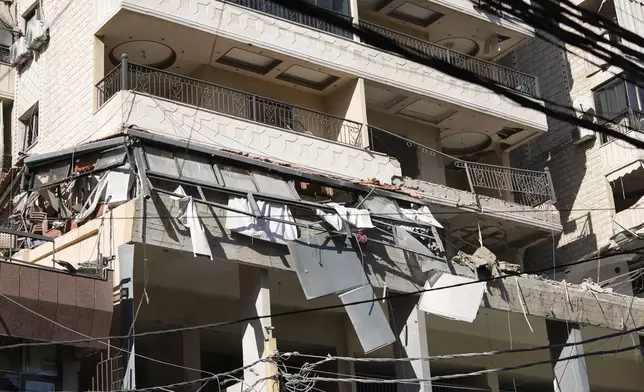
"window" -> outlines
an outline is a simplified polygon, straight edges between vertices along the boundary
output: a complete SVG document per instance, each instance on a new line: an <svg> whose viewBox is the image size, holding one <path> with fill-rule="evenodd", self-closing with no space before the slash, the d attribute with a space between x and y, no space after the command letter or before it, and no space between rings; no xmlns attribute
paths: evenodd
<svg viewBox="0 0 644 392"><path fill-rule="evenodd" d="M617 78L594 92L595 109L598 116L610 119L613 118L628 108L628 101L626 91L626 87L624 82L621 78Z"/></svg>
<svg viewBox="0 0 644 392"><path fill-rule="evenodd" d="M32 9L25 14L24 15L24 28L23 32L26 36L27 31L39 20L41 19L40 10L37 4Z"/></svg>
<svg viewBox="0 0 644 392"><path fill-rule="evenodd" d="M23 150L27 150L37 143L39 132L38 128L39 122L38 108L38 104L36 104L24 114L20 117L20 121L24 128L24 137Z"/></svg>
<svg viewBox="0 0 644 392"><path fill-rule="evenodd" d="M644 111L644 85L637 82L625 81L623 76L620 75L594 91L593 93L596 113L600 119L609 119L618 128L614 130L625 133L628 132L628 127L634 128L642 126L638 123L632 124L633 119L638 122L641 115L630 118L627 112L629 108L639 112ZM602 143L609 142L611 138L602 135Z"/></svg>
<svg viewBox="0 0 644 392"><path fill-rule="evenodd" d="M49 347L28 347L9 350L0 353L0 391L50 392L59 389L60 379L60 354L58 348L53 346ZM2 337L0 341L2 345L13 344L21 341L12 338Z"/></svg>

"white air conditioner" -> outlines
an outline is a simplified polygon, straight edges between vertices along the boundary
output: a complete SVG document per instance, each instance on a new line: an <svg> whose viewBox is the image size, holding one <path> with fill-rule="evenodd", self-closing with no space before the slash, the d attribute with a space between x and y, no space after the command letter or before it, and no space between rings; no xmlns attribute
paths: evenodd
<svg viewBox="0 0 644 392"><path fill-rule="evenodd" d="M40 20L37 20L27 29L26 36L27 45L29 49L34 50L39 50L47 41L49 37L49 28L45 22Z"/></svg>
<svg viewBox="0 0 644 392"><path fill-rule="evenodd" d="M10 49L10 60L11 64L15 66L19 66L25 63L32 55L31 51L27 47L26 42L24 37L21 37L13 43Z"/></svg>
<svg viewBox="0 0 644 392"><path fill-rule="evenodd" d="M574 109L578 118L586 120L595 123L594 109L590 97L584 97L573 102ZM592 140L596 138L596 133L589 129L577 126L576 131L573 131L573 144L580 144L587 141Z"/></svg>

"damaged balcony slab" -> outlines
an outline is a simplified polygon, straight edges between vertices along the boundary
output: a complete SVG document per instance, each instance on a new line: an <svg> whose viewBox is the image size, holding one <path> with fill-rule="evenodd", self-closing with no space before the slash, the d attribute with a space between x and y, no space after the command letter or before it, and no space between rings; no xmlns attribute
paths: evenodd
<svg viewBox="0 0 644 392"><path fill-rule="evenodd" d="M532 276L518 276L518 287L513 278L496 281L488 284L481 306L501 310L522 313L522 300L529 315L551 319L598 326L618 330L624 329L624 322L629 328L634 326L632 320L644 315L644 299L635 298L629 311L631 300L619 294L595 292L570 284L564 288L564 283L540 279ZM227 232L221 218L225 216L223 210L198 203L198 211L201 216L211 215L215 219L204 219L204 226L213 249L213 260L208 262L232 262L295 272L293 261L286 246L255 240ZM171 216L176 216L179 211L178 203L174 203L170 196L154 195L144 202L147 216L145 225L133 227L133 242L138 243L142 242L168 250L192 254L190 234L179 227ZM381 246L372 250L374 255L366 260L367 277L374 287L379 288L386 282L388 290L401 292L414 292L423 287L426 277L416 262L406 258L404 252L398 249ZM432 268L458 275L473 276L473 272L466 266L436 261ZM138 221L141 211L137 202L134 218Z"/></svg>
<svg viewBox="0 0 644 392"><path fill-rule="evenodd" d="M414 191L416 196L432 204L462 211L469 211L498 220L505 220L515 222L522 225L538 229L548 233L557 233L562 231L559 213L554 207L547 208L548 204L536 207L529 207L504 200L457 189L442 185L404 177L393 178L393 184L407 190Z"/></svg>

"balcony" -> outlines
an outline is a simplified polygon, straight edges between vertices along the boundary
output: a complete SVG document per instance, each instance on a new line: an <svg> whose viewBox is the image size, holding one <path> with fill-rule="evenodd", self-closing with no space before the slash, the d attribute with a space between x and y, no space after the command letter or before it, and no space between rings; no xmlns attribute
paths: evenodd
<svg viewBox="0 0 644 392"><path fill-rule="evenodd" d="M304 14L290 9L269 0L231 0L228 2L252 9L256 11L271 15L278 18L286 20L343 37L351 39L353 35L352 33L311 15ZM324 11L331 12L348 21L352 21L353 17L325 8ZM345 6L348 8L348 1Z"/></svg>
<svg viewBox="0 0 644 392"><path fill-rule="evenodd" d="M164 45L176 54L176 62L171 68L189 69L197 63L218 66L228 50L235 48L249 49L259 54L330 74L342 75L346 78L361 78L368 82L394 88L403 92L444 106L456 111L463 121L467 119L476 124L483 122L503 122L503 126L523 129L528 136L547 131L546 117L543 113L523 107L482 87L475 86L427 67L353 40L348 34L313 18L290 12L270 1L240 0L233 2L211 1L195 10L194 3L147 0L105 0L97 10L97 26L95 34L102 37L108 56L115 50L131 41L146 42L150 45ZM537 95L535 79L472 56L458 56L456 52L441 50L436 56L449 56L453 63L486 75L508 87L525 92L530 99ZM279 73L275 69L265 74L265 78L279 78ZM428 54L431 43L418 38ZM493 61L500 52L493 55L480 55ZM525 38L519 34L512 37L517 43ZM107 69L116 63L105 61ZM150 31L163 31L150 37ZM440 42L431 48L440 48Z"/></svg>
<svg viewBox="0 0 644 392"><path fill-rule="evenodd" d="M601 135L601 150L604 161L605 174L609 174L633 162L644 159L644 151L624 141L605 135ZM631 128L640 131L644 131L644 113L635 109L629 108L616 116L609 121L603 122L602 125L612 130L623 134L627 134L632 137L644 141L644 135L640 132L632 132Z"/></svg>
<svg viewBox="0 0 644 392"><path fill-rule="evenodd" d="M98 109L94 117L98 135L107 136L126 123L157 133L221 149L244 153L312 170L346 178L358 179L375 178L384 183L391 183L392 177L400 175L400 168L397 162L386 155L365 149L366 127L361 123L295 105L192 78L130 63L117 67L96 85ZM288 94L293 90L281 90ZM280 88L274 84L273 89Z"/></svg>
<svg viewBox="0 0 644 392"><path fill-rule="evenodd" d="M386 36L400 46L409 50L428 60L442 60L461 69L474 73L482 77L490 79L502 86L509 88L533 97L539 97L538 84L537 77L530 75L487 61L452 50L446 48L378 25L361 20L359 22L360 26L370 31Z"/></svg>
<svg viewBox="0 0 644 392"><path fill-rule="evenodd" d="M522 170L465 161L448 155L388 131L353 121L195 79L125 62L109 73L96 86L100 110L96 113L99 118L121 118L112 112L127 107L127 122L143 128L221 148L250 153L341 176L362 179L376 178L385 183L391 183L393 177L401 174L420 179L428 173L451 171L449 176L436 182L458 189L513 201L521 205L534 206L554 198L549 173ZM420 170L418 162L430 156L437 162ZM124 97L125 90L131 92L132 97Z"/></svg>
<svg viewBox="0 0 644 392"><path fill-rule="evenodd" d="M374 149L393 156L400 162L403 176L419 179L432 174L420 169L430 165L444 171L445 185L449 187L481 195L488 196L526 206L535 207L547 202L555 202L555 197L549 171L540 172L467 161L446 154L394 133L369 125L369 138Z"/></svg>

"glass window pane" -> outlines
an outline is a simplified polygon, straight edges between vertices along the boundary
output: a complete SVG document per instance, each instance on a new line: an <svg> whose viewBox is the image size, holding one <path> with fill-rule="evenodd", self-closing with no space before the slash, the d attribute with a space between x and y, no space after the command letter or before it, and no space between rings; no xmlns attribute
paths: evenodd
<svg viewBox="0 0 644 392"><path fill-rule="evenodd" d="M69 172L70 164L68 160L57 162L49 166L44 167L41 169L37 170L34 176L34 187L38 187L42 186L59 181L63 180L69 176Z"/></svg>
<svg viewBox="0 0 644 392"><path fill-rule="evenodd" d="M20 391L19 376L16 374L0 374L0 392L15 392Z"/></svg>
<svg viewBox="0 0 644 392"><path fill-rule="evenodd" d="M628 103L625 83L620 79L610 84L595 92L596 111L599 116L609 118L613 118L628 108Z"/></svg>
<svg viewBox="0 0 644 392"><path fill-rule="evenodd" d="M177 154L177 161L182 177L214 184L218 184L218 182L213 169L211 165L207 159L200 156Z"/></svg>
<svg viewBox="0 0 644 392"><path fill-rule="evenodd" d="M249 172L246 170L228 166L219 166L224 182L224 186L228 187L242 190L255 192L257 190Z"/></svg>
<svg viewBox="0 0 644 392"><path fill-rule="evenodd" d="M56 346L44 346L40 347L31 347L26 349L24 359L23 371L34 374L56 376L58 373L58 352Z"/></svg>
<svg viewBox="0 0 644 392"><path fill-rule="evenodd" d="M125 160L126 154L125 149L121 148L114 148L116 149L111 149L104 152L100 155L94 167L94 170L99 170L115 165L122 164Z"/></svg>
<svg viewBox="0 0 644 392"><path fill-rule="evenodd" d="M56 388L55 383L46 381L36 380L25 380L24 385L24 392L55 392Z"/></svg>
<svg viewBox="0 0 644 392"><path fill-rule="evenodd" d="M265 173L257 172L253 172L253 176L257 185L259 192L291 199L296 197L293 193L289 184L281 178L277 176L272 175Z"/></svg>
<svg viewBox="0 0 644 392"><path fill-rule="evenodd" d="M393 219L408 220L401 213L393 200L384 197L372 195L364 201L363 206L369 210L373 214L378 215L382 217Z"/></svg>
<svg viewBox="0 0 644 392"><path fill-rule="evenodd" d="M153 148L145 147L145 154L149 170L167 175L179 177L178 169L173 156L172 152Z"/></svg>

